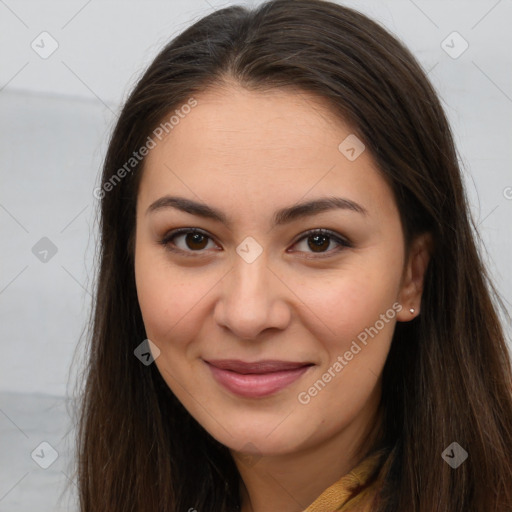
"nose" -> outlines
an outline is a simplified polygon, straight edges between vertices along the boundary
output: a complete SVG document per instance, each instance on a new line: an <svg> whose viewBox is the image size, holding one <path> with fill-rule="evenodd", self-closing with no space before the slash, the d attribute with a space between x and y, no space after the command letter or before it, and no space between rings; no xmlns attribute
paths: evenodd
<svg viewBox="0 0 512 512"><path fill-rule="evenodd" d="M220 295L214 310L214 318L217 324L230 330L235 338L247 340L256 340L266 329L285 329L291 319L290 305L288 298L292 292L284 285L277 272L269 267L265 255L261 254L256 260L250 263L237 256L232 270L226 274L219 284L221 286Z"/></svg>

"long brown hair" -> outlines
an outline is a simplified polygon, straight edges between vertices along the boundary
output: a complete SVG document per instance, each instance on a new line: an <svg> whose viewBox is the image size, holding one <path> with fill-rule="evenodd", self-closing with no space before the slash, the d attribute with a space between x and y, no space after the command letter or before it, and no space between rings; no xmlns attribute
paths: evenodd
<svg viewBox="0 0 512 512"><path fill-rule="evenodd" d="M134 275L134 235L137 194L144 158L120 176L119 170L148 139L158 125L192 97L210 87L235 81L249 90L262 91L277 87L313 93L331 103L333 113L349 124L368 149L393 191L400 213L407 249L414 236L427 230L433 234L434 249L425 277L420 315L411 322L397 323L383 374L384 443L389 449L381 495L374 512L445 512L449 511L500 512L512 509L512 374L510 357L497 311L504 306L483 264L476 242L480 238L469 210L450 127L431 83L411 53L380 25L354 10L323 0L273 0L251 10L240 6L223 8L199 20L164 47L139 80L122 109L110 141L102 175L99 255L94 307L88 334L88 361L81 398L77 437L77 470L81 512L234 511L240 507L239 474L227 447L217 442L194 420L169 389L154 363L146 367L134 355L134 350L146 337L137 298ZM455 470L440 455L454 441L468 452L468 459Z"/></svg>

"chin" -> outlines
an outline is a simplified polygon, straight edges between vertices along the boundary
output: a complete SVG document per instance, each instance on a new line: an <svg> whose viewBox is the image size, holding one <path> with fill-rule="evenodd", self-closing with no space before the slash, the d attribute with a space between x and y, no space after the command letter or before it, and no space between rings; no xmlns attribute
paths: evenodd
<svg viewBox="0 0 512 512"><path fill-rule="evenodd" d="M262 456L283 455L300 449L310 440L313 433L306 429L303 421L288 422L285 418L288 414L281 414L271 417L267 417L266 421L249 414L244 414L242 418L234 418L230 421L223 415L222 427L215 423L213 429L209 429L211 425L203 425L215 439L232 450L242 453L247 453Z"/></svg>

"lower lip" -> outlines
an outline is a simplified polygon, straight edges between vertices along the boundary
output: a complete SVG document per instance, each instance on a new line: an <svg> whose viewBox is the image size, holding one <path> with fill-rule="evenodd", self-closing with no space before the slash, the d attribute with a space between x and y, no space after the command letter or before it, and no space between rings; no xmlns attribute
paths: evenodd
<svg viewBox="0 0 512 512"><path fill-rule="evenodd" d="M210 364L208 365L215 379L222 385L234 394L245 397L256 398L267 396L275 393L286 387L301 377L311 366L304 366L296 369L280 371L262 374L242 374L227 370L221 369Z"/></svg>

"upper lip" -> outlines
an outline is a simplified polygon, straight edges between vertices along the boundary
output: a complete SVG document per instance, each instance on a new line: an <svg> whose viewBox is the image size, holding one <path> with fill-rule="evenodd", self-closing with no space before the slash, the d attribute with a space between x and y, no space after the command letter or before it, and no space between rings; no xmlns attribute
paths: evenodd
<svg viewBox="0 0 512 512"><path fill-rule="evenodd" d="M239 360L207 360L206 362L218 368L244 374L261 374L295 369L314 364L309 362L296 362L273 360L262 360L254 362L246 362Z"/></svg>

